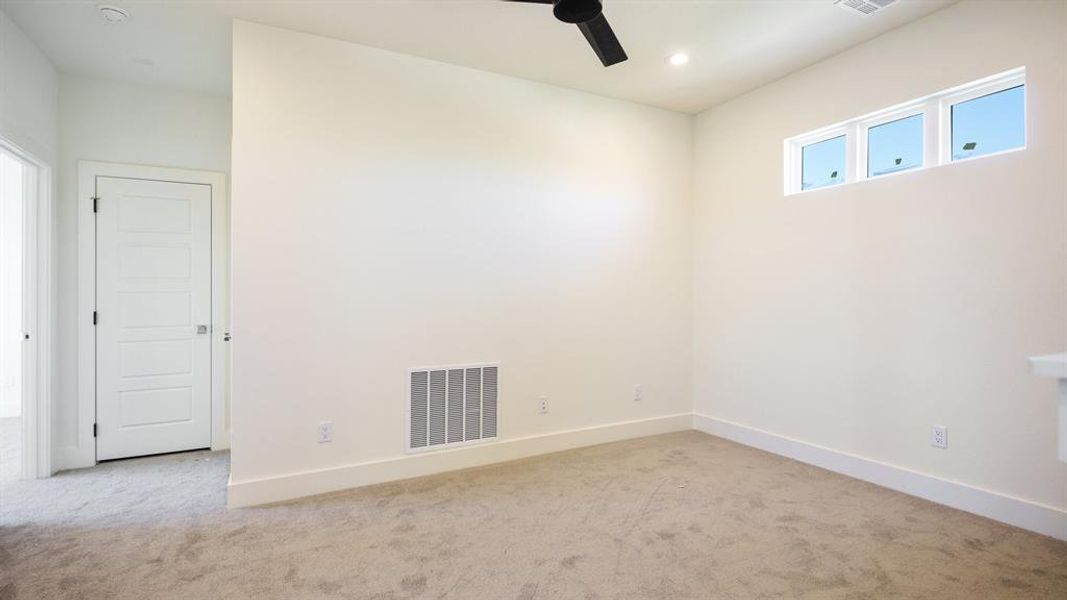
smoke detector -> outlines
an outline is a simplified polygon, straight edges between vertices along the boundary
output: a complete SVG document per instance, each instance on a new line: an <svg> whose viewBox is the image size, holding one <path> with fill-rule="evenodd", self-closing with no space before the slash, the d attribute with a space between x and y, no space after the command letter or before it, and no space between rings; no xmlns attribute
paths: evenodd
<svg viewBox="0 0 1067 600"><path fill-rule="evenodd" d="M124 9L111 5L99 5L97 8L107 23L115 24L124 22L129 18L129 14Z"/></svg>
<svg viewBox="0 0 1067 600"><path fill-rule="evenodd" d="M896 2L896 0L836 0L835 5L846 10L864 15L870 15Z"/></svg>

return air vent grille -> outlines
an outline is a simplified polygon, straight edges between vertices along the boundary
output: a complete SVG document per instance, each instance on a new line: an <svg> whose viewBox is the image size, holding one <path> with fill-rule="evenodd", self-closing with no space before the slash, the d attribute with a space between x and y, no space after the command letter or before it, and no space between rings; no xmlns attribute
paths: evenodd
<svg viewBox="0 0 1067 600"><path fill-rule="evenodd" d="M409 370L409 450L419 450L451 446L484 439L495 438L497 434L497 409L498 365L493 364L417 369Z"/></svg>
<svg viewBox="0 0 1067 600"><path fill-rule="evenodd" d="M841 8L848 10L851 12L857 12L864 15L870 15L888 6L897 0L836 0L835 4Z"/></svg>

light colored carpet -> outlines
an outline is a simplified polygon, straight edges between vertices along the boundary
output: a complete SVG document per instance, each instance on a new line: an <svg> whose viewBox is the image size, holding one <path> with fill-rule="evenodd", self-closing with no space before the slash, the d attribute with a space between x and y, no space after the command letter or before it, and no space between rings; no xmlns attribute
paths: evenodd
<svg viewBox="0 0 1067 600"><path fill-rule="evenodd" d="M113 463L44 480L13 482L1 488L0 599L437 598L471 599L748 598L1067 598L1067 544L695 432L683 432L593 447L472 470L383 485L266 507L227 511L224 507L228 455L202 452Z"/></svg>

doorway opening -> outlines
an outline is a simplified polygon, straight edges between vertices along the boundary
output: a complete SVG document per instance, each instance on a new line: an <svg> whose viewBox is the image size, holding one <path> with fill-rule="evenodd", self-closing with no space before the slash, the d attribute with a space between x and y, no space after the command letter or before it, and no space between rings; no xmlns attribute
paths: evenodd
<svg viewBox="0 0 1067 600"><path fill-rule="evenodd" d="M47 243L47 230L38 226L49 219L47 168L26 154L0 140L0 482L50 475L47 426L47 358L39 353L48 346L39 342L39 337L47 337L47 309L42 310L39 301L47 296L47 248L42 252L41 242Z"/></svg>

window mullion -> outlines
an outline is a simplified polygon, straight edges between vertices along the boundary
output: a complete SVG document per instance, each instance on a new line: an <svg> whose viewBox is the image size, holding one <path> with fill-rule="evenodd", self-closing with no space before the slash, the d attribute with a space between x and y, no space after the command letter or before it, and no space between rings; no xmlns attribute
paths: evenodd
<svg viewBox="0 0 1067 600"><path fill-rule="evenodd" d="M943 136L944 126L942 116L942 103L935 99L926 103L923 110L924 118L924 148L923 167L930 167L944 164L944 151L945 143Z"/></svg>
<svg viewBox="0 0 1067 600"><path fill-rule="evenodd" d="M852 155L853 160L852 173L850 181L862 181L868 178L867 166L868 162L868 149L867 128L863 122L859 122L850 127L849 135L855 140Z"/></svg>

